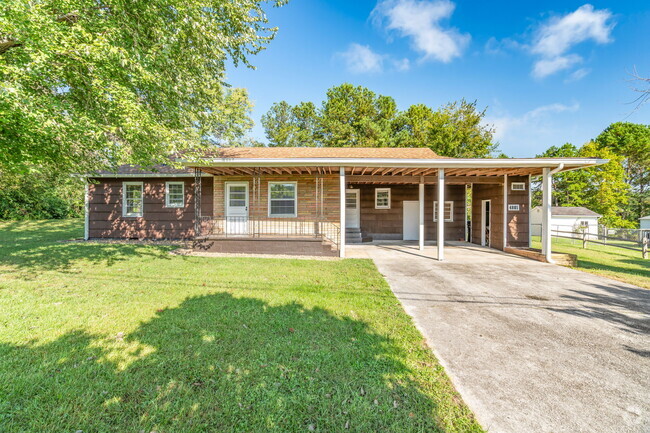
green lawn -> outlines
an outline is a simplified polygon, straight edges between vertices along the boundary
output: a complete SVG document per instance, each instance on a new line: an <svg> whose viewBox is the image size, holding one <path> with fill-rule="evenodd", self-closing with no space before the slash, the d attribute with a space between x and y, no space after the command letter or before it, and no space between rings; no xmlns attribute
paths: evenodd
<svg viewBox="0 0 650 433"><path fill-rule="evenodd" d="M562 238L552 238L552 251L576 254L578 258L578 264L577 269L597 274L646 288L650 288L650 259L642 259L640 251L634 251L607 245L588 243L587 249L582 249L582 241ZM539 237L533 237L532 248L541 248Z"/></svg>
<svg viewBox="0 0 650 433"><path fill-rule="evenodd" d="M323 261L271 259L183 257L167 254L172 247L59 241L82 236L81 221L0 222L0 432L214 432L321 431L477 432L482 431L406 314L370 260Z"/></svg>

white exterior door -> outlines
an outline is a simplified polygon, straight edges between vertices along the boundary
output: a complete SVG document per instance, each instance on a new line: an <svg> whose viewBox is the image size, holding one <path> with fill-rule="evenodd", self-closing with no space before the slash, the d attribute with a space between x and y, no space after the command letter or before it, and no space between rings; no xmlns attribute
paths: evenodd
<svg viewBox="0 0 650 433"><path fill-rule="evenodd" d="M244 235L248 234L248 208L249 202L248 183L241 183L227 182L225 185L225 196L226 224L225 229L227 234L234 235Z"/></svg>
<svg viewBox="0 0 650 433"><path fill-rule="evenodd" d="M403 240L419 240L419 201L403 201Z"/></svg>
<svg viewBox="0 0 650 433"><path fill-rule="evenodd" d="M346 192L345 202L346 206L345 223L346 228L360 228L360 189L347 189Z"/></svg>

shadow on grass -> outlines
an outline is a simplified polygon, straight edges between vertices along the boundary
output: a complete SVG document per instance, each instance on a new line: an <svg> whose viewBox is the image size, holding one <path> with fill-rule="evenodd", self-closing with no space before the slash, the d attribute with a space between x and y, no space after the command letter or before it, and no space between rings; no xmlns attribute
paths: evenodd
<svg viewBox="0 0 650 433"><path fill-rule="evenodd" d="M31 273L44 270L54 270L65 271L77 262L82 260L93 263L99 263L110 266L120 261L127 260L135 256L147 256L170 259L167 252L174 247L164 246L149 246L141 244L116 244L93 242L64 242L83 235L83 221L73 220L52 220L48 221L17 221L6 223L0 223L0 243L2 247L0 254L0 266L8 266L23 270L26 278Z"/></svg>
<svg viewBox="0 0 650 433"><path fill-rule="evenodd" d="M297 304L271 306L259 300L216 294L188 299L177 308L163 310L132 333L121 338L90 335L80 331L69 333L52 342L20 346L0 345L0 376L3 385L0 394L0 431L142 431L175 432L234 431L344 431L416 431L481 431L464 408L441 407L423 392L423 386L432 387L431 380L418 382L418 374L401 362L406 356L396 343L371 331L364 322L338 318L321 309L308 310ZM458 419L456 428L444 430L436 420ZM448 391L445 385L433 383L443 393Z"/></svg>
<svg viewBox="0 0 650 433"><path fill-rule="evenodd" d="M609 271L615 273L619 273L648 278L650 278L650 269L646 270L642 268L636 269L619 266L615 264L611 265L604 264L601 262L597 262L578 257L578 267L587 269ZM619 255L616 261L632 265L638 265L639 267L643 266L642 258L638 260L630 259L621 259ZM650 261L646 259L648 267L650 267Z"/></svg>

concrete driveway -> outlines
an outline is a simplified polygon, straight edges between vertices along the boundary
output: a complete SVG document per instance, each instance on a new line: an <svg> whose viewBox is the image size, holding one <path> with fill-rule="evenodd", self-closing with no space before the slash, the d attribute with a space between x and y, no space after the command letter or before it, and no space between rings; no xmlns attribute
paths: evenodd
<svg viewBox="0 0 650 433"><path fill-rule="evenodd" d="M434 247L426 247L422 253L413 246L383 245L356 246L348 248L348 256L372 258L407 311L412 316L464 399L488 432L504 433L543 432L625 432L650 433L650 290L558 266L542 263L480 247L460 244L446 249L446 262L436 262Z"/></svg>

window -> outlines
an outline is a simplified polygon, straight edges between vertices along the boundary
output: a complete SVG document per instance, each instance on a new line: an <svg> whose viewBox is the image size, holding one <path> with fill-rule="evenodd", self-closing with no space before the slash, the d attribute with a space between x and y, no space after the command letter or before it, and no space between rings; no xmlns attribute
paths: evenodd
<svg viewBox="0 0 650 433"><path fill-rule="evenodd" d="M123 217L141 217L143 214L143 182L123 182Z"/></svg>
<svg viewBox="0 0 650 433"><path fill-rule="evenodd" d="M518 204L509 204L508 207L508 211L519 211L520 209L520 205Z"/></svg>
<svg viewBox="0 0 650 433"><path fill-rule="evenodd" d="M526 186L525 182L512 182L511 185L511 190L516 191L524 191L526 190Z"/></svg>
<svg viewBox="0 0 650 433"><path fill-rule="evenodd" d="M390 209L391 205L391 192L390 188L375 188L375 209Z"/></svg>
<svg viewBox="0 0 650 433"><path fill-rule="evenodd" d="M444 222L453 222L453 201L445 201L444 210ZM434 202L433 211L433 221L435 222L437 221L438 211L438 202L436 201Z"/></svg>
<svg viewBox="0 0 650 433"><path fill-rule="evenodd" d="M588 228L589 226L589 222L587 221L580 221L580 227L583 228Z"/></svg>
<svg viewBox="0 0 650 433"><path fill-rule="evenodd" d="M179 208L184 207L184 182L166 182L166 192L165 190L166 198L166 207L177 207Z"/></svg>
<svg viewBox="0 0 650 433"><path fill-rule="evenodd" d="M296 182L269 183L269 217L297 217L297 207L296 203L297 199L297 186Z"/></svg>

